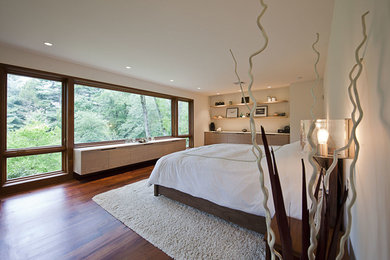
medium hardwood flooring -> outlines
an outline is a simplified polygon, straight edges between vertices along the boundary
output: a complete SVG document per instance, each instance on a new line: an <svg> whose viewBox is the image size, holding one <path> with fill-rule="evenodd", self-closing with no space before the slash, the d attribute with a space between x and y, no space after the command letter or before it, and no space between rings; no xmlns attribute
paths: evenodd
<svg viewBox="0 0 390 260"><path fill-rule="evenodd" d="M55 260L64 259L170 259L167 255L145 240L116 219L91 200L94 195L147 178L154 167L150 166L123 173L102 178L94 178L87 180L72 180L65 183L29 192L2 198L0 204L0 259L51 259Z"/></svg>

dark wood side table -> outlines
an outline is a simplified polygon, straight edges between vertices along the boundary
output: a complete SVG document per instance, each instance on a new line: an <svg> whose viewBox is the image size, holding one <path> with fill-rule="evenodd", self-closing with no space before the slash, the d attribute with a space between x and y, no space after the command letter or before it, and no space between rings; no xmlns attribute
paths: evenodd
<svg viewBox="0 0 390 260"><path fill-rule="evenodd" d="M302 246L301 239L302 235L302 227L301 229L302 224L301 220L289 217L288 216L288 220L290 228L290 232L292 241L293 257L298 260L300 259ZM271 221L271 227L275 234L275 242L274 249L279 252L282 252L282 247L276 219L274 216ZM271 260L271 255L270 250L268 244L266 240L267 236L265 235L264 239L266 244L266 260ZM346 242L344 253L343 260L350 260L348 253L347 246ZM339 233L339 240L343 234ZM329 233L334 233L331 229Z"/></svg>
<svg viewBox="0 0 390 260"><path fill-rule="evenodd" d="M292 246L294 259L300 259L301 253L302 244L301 241L302 227L301 229L302 224L301 220L289 217L288 216L289 228L290 226L290 231L292 242ZM281 252L282 251L282 247L276 219L276 217L273 217L271 221L271 227L275 234L275 242L274 249L279 252ZM266 259L269 260L271 259L271 255L269 247L267 241L266 242ZM267 238L267 236L265 236L265 241Z"/></svg>
<svg viewBox="0 0 390 260"><path fill-rule="evenodd" d="M329 182L329 198L330 198L328 211L329 217L330 215L329 222L330 228L334 228L336 224L339 205L340 203L344 185L343 166L343 159L338 159L338 162L334 170L331 172ZM302 236L302 225L301 220L289 217L288 218L289 225L292 242L292 246L294 259L300 259L301 252L302 246L301 240ZM276 239L274 249L281 253L282 249L281 242L277 224L276 217L272 217L271 226L275 233ZM325 157L315 156L315 159L320 167L327 169L329 168L333 160L333 157ZM270 252L267 241L266 244L266 259L270 259ZM345 254L343 260L349 259L349 255ZM342 235L341 231L339 235L338 233L339 239ZM333 229L329 232L333 235ZM348 252L345 248L346 254ZM329 234L329 239L331 236ZM266 241L266 235L265 238Z"/></svg>

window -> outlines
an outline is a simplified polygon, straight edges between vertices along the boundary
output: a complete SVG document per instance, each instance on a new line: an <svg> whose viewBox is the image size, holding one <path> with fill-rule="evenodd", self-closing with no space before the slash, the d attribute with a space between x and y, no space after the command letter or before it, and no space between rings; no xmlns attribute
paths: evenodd
<svg viewBox="0 0 390 260"><path fill-rule="evenodd" d="M57 81L47 80L9 74L7 76L7 149L11 149L57 145L61 145L61 131L62 125L61 121L62 103L62 83Z"/></svg>
<svg viewBox="0 0 390 260"><path fill-rule="evenodd" d="M75 143L81 146L93 145L97 142L105 143L122 142L126 139L133 139L145 137L159 137L170 136L186 138L188 146L193 147L193 101L189 99L137 89L114 85L62 75L8 65L0 63L0 190L17 190L24 185L31 187L29 182L41 180L36 186L58 180L53 178L49 181L47 177L57 177L63 180L69 178L63 175L72 174L73 164L73 150Z"/></svg>
<svg viewBox="0 0 390 260"><path fill-rule="evenodd" d="M6 152L10 152L10 156L6 161L7 174L6 179L9 180L45 173L62 170L62 157L60 152L54 153L50 153L45 148L50 147L57 151L62 149L62 82L13 74L7 74L7 84L6 131Z"/></svg>
<svg viewBox="0 0 390 260"><path fill-rule="evenodd" d="M148 137L171 136L171 99L148 96L125 92L111 90L80 85L75 85L75 143L85 143Z"/></svg>
<svg viewBox="0 0 390 260"><path fill-rule="evenodd" d="M45 154L26 156L13 157L7 159L7 179L9 180L24 177L30 176L42 173L47 173L52 172L61 171L62 167L61 160L62 156L61 153L48 153L50 154Z"/></svg>
<svg viewBox="0 0 390 260"><path fill-rule="evenodd" d="M187 142L187 147L192 147L193 143L192 136L190 132L190 117L191 119L190 112L190 107L191 103L187 101L183 101L179 100L178 103L178 136L186 138Z"/></svg>

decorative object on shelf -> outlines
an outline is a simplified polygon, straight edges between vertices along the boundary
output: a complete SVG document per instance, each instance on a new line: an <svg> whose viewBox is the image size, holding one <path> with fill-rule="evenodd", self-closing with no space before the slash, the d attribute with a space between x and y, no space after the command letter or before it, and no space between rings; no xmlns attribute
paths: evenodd
<svg viewBox="0 0 390 260"><path fill-rule="evenodd" d="M281 129L278 129L278 133L290 133L290 126L288 125L283 128Z"/></svg>
<svg viewBox="0 0 390 260"><path fill-rule="evenodd" d="M221 106L226 104L222 101L217 101L219 102L215 102L215 106Z"/></svg>
<svg viewBox="0 0 390 260"><path fill-rule="evenodd" d="M227 108L226 111L226 118L237 118L238 116L238 108Z"/></svg>
<svg viewBox="0 0 390 260"><path fill-rule="evenodd" d="M221 132L222 130L222 128L220 127L219 128L218 127L216 131L218 132Z"/></svg>
<svg viewBox="0 0 390 260"><path fill-rule="evenodd" d="M256 117L267 117L268 113L268 107L266 106L257 106L255 110L254 115Z"/></svg>
<svg viewBox="0 0 390 260"><path fill-rule="evenodd" d="M218 118L216 119L222 119L224 117L220 115L216 117Z"/></svg>
<svg viewBox="0 0 390 260"><path fill-rule="evenodd" d="M148 142L148 139L146 138L139 138L138 141L138 143L144 143Z"/></svg>
<svg viewBox="0 0 390 260"><path fill-rule="evenodd" d="M271 100L271 102L276 102L277 100L277 98L276 97L272 97Z"/></svg>
<svg viewBox="0 0 390 260"><path fill-rule="evenodd" d="M276 112L272 115L277 116L286 116L286 113L284 112Z"/></svg>
<svg viewBox="0 0 390 260"><path fill-rule="evenodd" d="M271 102L272 101L272 97L271 96L267 96L267 102Z"/></svg>
<svg viewBox="0 0 390 260"><path fill-rule="evenodd" d="M246 113L246 117L250 117L250 113Z"/></svg>
<svg viewBox="0 0 390 260"><path fill-rule="evenodd" d="M250 97L248 96L246 96L244 100L244 97L241 98L241 102L242 104L247 103L251 102L250 101Z"/></svg>
<svg viewBox="0 0 390 260"><path fill-rule="evenodd" d="M215 125L212 121L209 126L209 130L211 131L215 131Z"/></svg>
<svg viewBox="0 0 390 260"><path fill-rule="evenodd" d="M233 102L230 100L228 103L229 105L233 105Z"/></svg>
<svg viewBox="0 0 390 260"><path fill-rule="evenodd" d="M242 132L247 132L248 131L245 127L244 129L243 127Z"/></svg>

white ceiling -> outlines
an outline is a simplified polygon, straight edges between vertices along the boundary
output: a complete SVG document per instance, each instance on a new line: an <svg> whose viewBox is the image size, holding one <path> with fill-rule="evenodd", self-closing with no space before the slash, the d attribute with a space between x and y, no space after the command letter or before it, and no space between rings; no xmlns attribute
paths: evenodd
<svg viewBox="0 0 390 260"><path fill-rule="evenodd" d="M236 79L234 72L234 65L228 49L233 49L239 64L239 72L243 81L248 82L247 72L249 55L261 47L263 40L256 25L256 20L261 8L258 0L198 0L194 1L174 0L47 0L0 0L0 42L8 44L73 62L162 84L210 95L235 91L238 87L233 84ZM311 45L315 39L315 33L319 31L321 39L318 46L322 59L319 65L319 72L323 74L333 11L333 0L322 1L318 0L265 0L269 7L262 21L270 40L267 50L255 58L254 67L255 79L254 88L263 88L269 85L276 87L286 86L293 82L310 80L314 79L313 65L315 58ZM43 46L44 41L54 43L52 47Z"/></svg>

